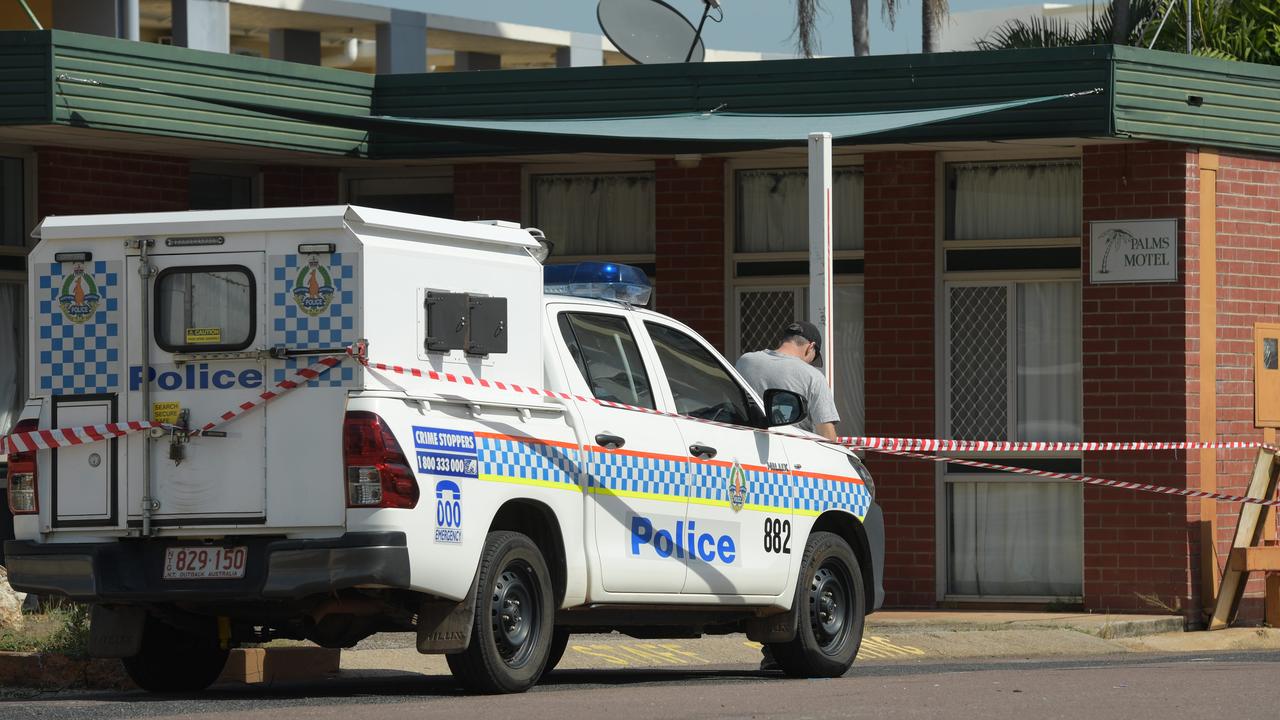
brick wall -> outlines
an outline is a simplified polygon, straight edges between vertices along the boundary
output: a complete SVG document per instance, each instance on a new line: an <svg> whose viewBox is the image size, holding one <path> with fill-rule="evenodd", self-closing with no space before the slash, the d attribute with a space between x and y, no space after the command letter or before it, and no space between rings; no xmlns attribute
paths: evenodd
<svg viewBox="0 0 1280 720"><path fill-rule="evenodd" d="M188 208L189 176L189 161L183 158L54 147L42 147L37 150L37 211L39 216L184 210Z"/></svg>
<svg viewBox="0 0 1280 720"><path fill-rule="evenodd" d="M1195 152L1170 144L1087 146L1083 154L1083 346L1084 438L1088 441L1159 440L1198 436L1198 171ZM1190 608L1198 604L1198 507L1180 498L1086 486L1084 490L1084 588L1086 608L1093 610L1161 612L1166 608ZM1091 221L1179 218L1179 283L1163 284L1094 285L1089 282L1089 225ZM1193 453L1112 454L1088 453L1083 464L1086 475L1183 487L1198 484L1198 463Z"/></svg>
<svg viewBox="0 0 1280 720"><path fill-rule="evenodd" d="M723 352L725 348L725 256L724 252L725 176L723 159L704 158L697 168L679 168L670 160L657 161L655 169L656 215L656 309L686 323Z"/></svg>
<svg viewBox="0 0 1280 720"><path fill-rule="evenodd" d="M307 166L266 166L261 169L263 203L263 207L281 207L331 205L339 203L340 195L340 179L339 170L334 168Z"/></svg>
<svg viewBox="0 0 1280 720"><path fill-rule="evenodd" d="M1222 440L1261 441L1262 431L1254 427L1254 391L1253 326L1255 322L1280 322L1280 159L1221 153L1217 178L1217 372L1217 429ZM1236 494L1245 492L1255 459L1254 451L1219 451L1217 465L1218 489ZM1216 506L1219 525L1216 542L1220 568L1224 566L1236 525L1240 506L1221 502ZM1262 576L1254 573L1238 618L1243 622L1255 622L1261 619Z"/></svg>
<svg viewBox="0 0 1280 720"><path fill-rule="evenodd" d="M866 426L869 436L936 437L935 420L935 161L932 152L868 153L865 158L865 348ZM876 480L878 499L886 514L886 606L934 606L936 589L935 514L935 470L931 463L878 456L869 459Z"/></svg>
<svg viewBox="0 0 1280 720"><path fill-rule="evenodd" d="M517 164L503 163L455 164L453 185L454 189L455 219L467 221L476 220L504 220L520 223L522 214L521 197L521 167Z"/></svg>

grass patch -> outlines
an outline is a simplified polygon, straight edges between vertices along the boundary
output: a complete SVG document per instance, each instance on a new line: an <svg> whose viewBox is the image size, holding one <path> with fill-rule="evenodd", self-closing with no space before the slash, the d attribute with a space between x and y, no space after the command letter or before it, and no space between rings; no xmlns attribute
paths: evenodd
<svg viewBox="0 0 1280 720"><path fill-rule="evenodd" d="M87 657L89 634L89 605L65 602L47 607L43 614L26 615L25 626L21 631L7 631L0 633L0 651L57 653L73 657Z"/></svg>

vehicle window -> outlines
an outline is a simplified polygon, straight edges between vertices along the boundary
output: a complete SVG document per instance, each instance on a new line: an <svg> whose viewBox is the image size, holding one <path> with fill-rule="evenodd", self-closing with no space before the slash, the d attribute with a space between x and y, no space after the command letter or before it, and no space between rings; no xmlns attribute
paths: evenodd
<svg viewBox="0 0 1280 720"><path fill-rule="evenodd" d="M559 315L561 333L582 375L596 398L651 409L655 408L651 387L637 344L624 317L581 313L563 313Z"/></svg>
<svg viewBox="0 0 1280 720"><path fill-rule="evenodd" d="M653 323L646 324L674 396L677 412L684 415L734 424L751 425L747 394L728 373L720 361L702 345L688 335L669 327Z"/></svg>
<svg viewBox="0 0 1280 720"><path fill-rule="evenodd" d="M155 331L157 344L166 351L193 351L238 350L248 347L255 335L255 284L251 271L239 265L195 268L175 268L162 271L156 281Z"/></svg>

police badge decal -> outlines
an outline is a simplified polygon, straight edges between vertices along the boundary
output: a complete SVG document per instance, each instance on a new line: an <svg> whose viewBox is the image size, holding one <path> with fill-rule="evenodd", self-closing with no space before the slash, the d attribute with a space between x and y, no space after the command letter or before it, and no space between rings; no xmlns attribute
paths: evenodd
<svg viewBox="0 0 1280 720"><path fill-rule="evenodd" d="M746 479L745 472L736 458L729 472L727 492L730 504L733 510L737 511L742 509L745 503L746 493Z"/></svg>
<svg viewBox="0 0 1280 720"><path fill-rule="evenodd" d="M96 313L101 297L98 287L93 277L80 262L73 265L73 272L62 283L58 298L59 305L65 317L74 324L84 324Z"/></svg>

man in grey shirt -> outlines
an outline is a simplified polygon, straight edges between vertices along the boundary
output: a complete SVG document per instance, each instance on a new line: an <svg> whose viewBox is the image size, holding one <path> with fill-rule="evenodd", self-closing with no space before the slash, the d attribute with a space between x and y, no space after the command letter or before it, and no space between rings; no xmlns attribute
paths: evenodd
<svg viewBox="0 0 1280 720"><path fill-rule="evenodd" d="M813 431L830 440L837 439L835 424L840 420L832 392L823 374L813 366L821 364L821 336L817 326L805 321L794 321L783 328L777 349L746 353L739 358L735 366L744 379L762 396L767 389L781 389L796 392L806 399L809 416L799 424L802 429Z"/></svg>

